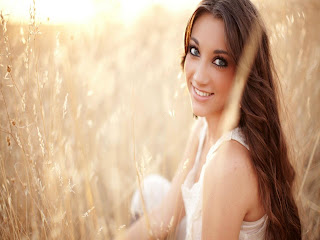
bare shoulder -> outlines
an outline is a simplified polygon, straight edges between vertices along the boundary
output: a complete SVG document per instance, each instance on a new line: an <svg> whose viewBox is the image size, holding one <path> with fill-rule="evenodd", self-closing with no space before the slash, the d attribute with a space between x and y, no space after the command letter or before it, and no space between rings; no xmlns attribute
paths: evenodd
<svg viewBox="0 0 320 240"><path fill-rule="evenodd" d="M254 203L254 198L258 191L257 178L251 162L249 151L241 144L234 140L223 142L212 159L207 162L204 175L203 202L203 222L213 227L207 229L203 227L204 236L214 236L218 239L236 239L240 230L242 222ZM224 228L228 225L228 229Z"/></svg>
<svg viewBox="0 0 320 240"><path fill-rule="evenodd" d="M258 193L258 182L256 173L251 160L250 154L248 149L236 140L231 140L223 143L219 148L213 158L208 164L206 172L207 177L205 179L209 180L212 184L213 183L221 181L224 183L224 186L236 186L238 190L233 193L236 194L240 194L236 197L244 197L244 204L248 205L248 207L253 204L254 199L255 200Z"/></svg>
<svg viewBox="0 0 320 240"><path fill-rule="evenodd" d="M218 157L217 163L220 164L226 168L222 168L225 172L225 174L230 174L234 175L234 178L231 178L231 181L238 181L243 184L238 186L243 188L241 193L246 195L245 200L249 209L253 205L255 205L258 200L258 180L257 176L256 171L252 162L249 150L242 144L235 140L230 140L221 145L220 152L219 149L217 155ZM221 163L225 162L228 164L223 164Z"/></svg>
<svg viewBox="0 0 320 240"><path fill-rule="evenodd" d="M235 177L241 177L241 180L246 181L250 181L255 180L256 176L252 163L248 149L236 140L231 140L225 142L221 144L214 157L209 163L209 168L216 173L220 173L216 176L227 176L231 174L233 175L236 174Z"/></svg>

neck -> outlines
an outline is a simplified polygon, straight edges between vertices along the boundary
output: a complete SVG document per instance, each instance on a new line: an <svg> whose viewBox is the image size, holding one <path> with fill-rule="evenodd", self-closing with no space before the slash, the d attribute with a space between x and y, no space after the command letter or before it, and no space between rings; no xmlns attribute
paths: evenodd
<svg viewBox="0 0 320 240"><path fill-rule="evenodd" d="M214 114L216 115L205 116L205 120L207 124L206 140L205 138L205 140L210 146L216 143L216 141L220 138L223 133L222 132L222 125L221 120L223 120L222 114Z"/></svg>
<svg viewBox="0 0 320 240"><path fill-rule="evenodd" d="M212 145L220 138L219 129L219 125L221 117L221 114L217 115L210 116L206 116L205 119L206 123L207 121L207 125L206 142L210 144L208 145Z"/></svg>

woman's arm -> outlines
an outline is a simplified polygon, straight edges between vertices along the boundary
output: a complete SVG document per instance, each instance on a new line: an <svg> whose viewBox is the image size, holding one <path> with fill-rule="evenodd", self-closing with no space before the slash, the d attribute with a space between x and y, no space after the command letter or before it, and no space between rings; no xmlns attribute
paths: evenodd
<svg viewBox="0 0 320 240"><path fill-rule="evenodd" d="M191 168L192 168L196 153L199 140L199 133L205 119L199 119L194 124L190 133L183 158L173 179L170 189L162 202L158 207L154 209L148 214L152 231L153 238L164 238L171 230L175 228L177 224L185 214L184 211L184 205L181 193L181 186ZM121 235L116 240L139 239L143 240L152 238L151 233L147 226L146 216L142 216Z"/></svg>
<svg viewBox="0 0 320 240"><path fill-rule="evenodd" d="M248 150L236 141L227 141L221 145L214 158L210 160L204 174L203 198L202 233L202 239L239 240L239 234L242 222L252 203L252 193L256 193L256 178L250 162L250 158Z"/></svg>

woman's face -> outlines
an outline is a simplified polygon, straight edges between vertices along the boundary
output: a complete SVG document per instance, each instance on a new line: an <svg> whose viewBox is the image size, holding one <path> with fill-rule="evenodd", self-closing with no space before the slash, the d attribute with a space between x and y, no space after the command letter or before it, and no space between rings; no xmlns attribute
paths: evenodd
<svg viewBox="0 0 320 240"><path fill-rule="evenodd" d="M224 22L220 19L215 17L209 13L204 13L198 17L193 26L192 30L184 67L188 89L190 94L193 109L193 113L198 116L207 117L219 115L222 113L232 86L233 80L235 73L235 64L228 52L225 41L225 35Z"/></svg>

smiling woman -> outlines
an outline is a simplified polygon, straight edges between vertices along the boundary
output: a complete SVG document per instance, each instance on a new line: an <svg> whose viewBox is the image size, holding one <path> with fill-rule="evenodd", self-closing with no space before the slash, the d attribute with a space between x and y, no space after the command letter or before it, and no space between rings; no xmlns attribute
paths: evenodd
<svg viewBox="0 0 320 240"><path fill-rule="evenodd" d="M136 239L164 238L171 234L176 235L179 240L223 239L242 240L248 239L263 240L282 239L301 240L301 226L299 214L293 193L293 185L295 177L295 170L292 166L279 112L278 78L274 67L266 28L258 11L250 0L202 0L189 19L185 29L184 42L184 52L181 59L181 65L190 95L193 114L200 117L190 134L186 149L169 189L160 203L149 210L145 207L143 216L134 222L117 240ZM236 119L225 132L221 130L226 121L224 115L232 108L235 113L227 116ZM245 82L243 90L238 86L239 78L243 78ZM232 89L240 92L238 100L232 93ZM255 45L251 55L247 46ZM240 76L244 69L248 72ZM148 195L141 191L141 196Z"/></svg>

